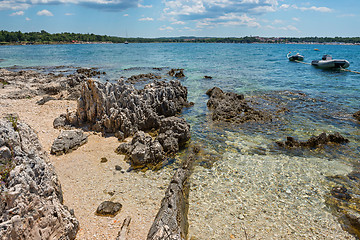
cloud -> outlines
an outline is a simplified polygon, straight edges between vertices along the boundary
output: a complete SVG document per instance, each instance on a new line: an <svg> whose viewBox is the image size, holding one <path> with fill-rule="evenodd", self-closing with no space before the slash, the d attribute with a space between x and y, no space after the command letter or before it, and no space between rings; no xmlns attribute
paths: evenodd
<svg viewBox="0 0 360 240"><path fill-rule="evenodd" d="M11 14L9 15L11 16L23 16L24 15L24 11L17 11L19 12L15 12Z"/></svg>
<svg viewBox="0 0 360 240"><path fill-rule="evenodd" d="M73 13L65 13L66 16L72 16L76 14Z"/></svg>
<svg viewBox="0 0 360 240"><path fill-rule="evenodd" d="M300 19L299 18L293 17L292 20L296 21L300 21Z"/></svg>
<svg viewBox="0 0 360 240"><path fill-rule="evenodd" d="M176 22L172 22L171 24L176 25L185 25L186 23L182 21L174 21Z"/></svg>
<svg viewBox="0 0 360 240"><path fill-rule="evenodd" d="M138 20L140 21L154 21L154 19L150 17L145 17L147 18L142 18Z"/></svg>
<svg viewBox="0 0 360 240"><path fill-rule="evenodd" d="M314 6L308 7L299 7L296 5L295 4L291 5L284 4L279 7L281 9L297 9L303 11L313 11L326 13L333 12L333 9L326 7L318 7Z"/></svg>
<svg viewBox="0 0 360 240"><path fill-rule="evenodd" d="M41 11L38 11L37 14L39 16L54 16L51 12L45 9Z"/></svg>
<svg viewBox="0 0 360 240"><path fill-rule="evenodd" d="M26 21L30 21L31 19L27 17L25 19Z"/></svg>
<svg viewBox="0 0 360 240"><path fill-rule="evenodd" d="M170 26L163 26L158 29L161 31L172 31L175 29Z"/></svg>
<svg viewBox="0 0 360 240"><path fill-rule="evenodd" d="M129 15L130 14L125 14L122 16L128 17Z"/></svg>
<svg viewBox="0 0 360 240"><path fill-rule="evenodd" d="M25 10L35 5L46 5L69 4L75 4L91 8L94 8L107 11L122 11L131 8L143 7L147 8L152 7L151 5L145 6L140 4L140 0L0 0L0 10Z"/></svg>
<svg viewBox="0 0 360 240"><path fill-rule="evenodd" d="M150 5L143 5L139 3L138 2L138 7L141 8L151 8L154 6Z"/></svg>
<svg viewBox="0 0 360 240"><path fill-rule="evenodd" d="M343 15L339 15L337 16L343 18L346 17L355 17L358 15L354 14L341 14Z"/></svg>

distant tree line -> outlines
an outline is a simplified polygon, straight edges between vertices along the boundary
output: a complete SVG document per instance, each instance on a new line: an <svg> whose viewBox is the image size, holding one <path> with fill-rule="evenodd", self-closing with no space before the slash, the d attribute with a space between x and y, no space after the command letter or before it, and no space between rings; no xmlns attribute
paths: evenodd
<svg viewBox="0 0 360 240"><path fill-rule="evenodd" d="M2 30L0 33L0 44L47 44L66 43L89 42L100 42L123 43L126 41L130 43L134 43L171 42L182 42L205 43L280 43L336 43L360 43L360 37L303 37L299 38L285 37L279 38L269 37L269 38L254 36L248 36L239 38L231 37L226 38L206 37L194 37L190 36L186 37L175 37L153 38L128 38L112 36L91 34L71 33L66 33L68 32L51 34L43 30L39 32L31 32L23 33L20 31L11 32Z"/></svg>

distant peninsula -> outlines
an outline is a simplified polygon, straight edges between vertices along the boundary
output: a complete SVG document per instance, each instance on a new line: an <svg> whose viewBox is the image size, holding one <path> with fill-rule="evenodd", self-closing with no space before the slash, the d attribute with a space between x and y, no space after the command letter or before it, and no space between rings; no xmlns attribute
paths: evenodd
<svg viewBox="0 0 360 240"><path fill-rule="evenodd" d="M109 43L186 43L184 42L191 43L267 43L298 44L345 44L360 45L360 37L279 37L264 37L256 36L234 37L197 37L193 36L171 37L149 38L129 38L113 36L76 33L67 33L69 32L51 34L43 30L39 32L27 32L23 33L20 31L10 31L0 30L0 45L21 45L44 44L64 44Z"/></svg>

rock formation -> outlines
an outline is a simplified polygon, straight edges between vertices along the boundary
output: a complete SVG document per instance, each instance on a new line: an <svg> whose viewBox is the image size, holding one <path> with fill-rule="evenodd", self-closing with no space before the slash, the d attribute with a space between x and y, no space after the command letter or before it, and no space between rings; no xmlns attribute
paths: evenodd
<svg viewBox="0 0 360 240"><path fill-rule="evenodd" d="M80 146L86 143L87 143L87 135L85 135L83 131L79 129L75 130L62 130L59 135L55 140L52 145L50 153L55 155L59 155L68 153L76 149Z"/></svg>
<svg viewBox="0 0 360 240"><path fill-rule="evenodd" d="M104 216L109 216L113 217L117 215L117 213L121 210L122 206L123 205L117 202L107 201L103 201L98 207L96 211L96 214Z"/></svg>
<svg viewBox="0 0 360 240"><path fill-rule="evenodd" d="M1 177L0 210L0 239L74 239L80 225L74 216L74 212L62 204L63 200L62 192L60 184L54 170L40 144L36 134L29 126L23 123L16 121L16 131L14 128L14 124L5 120L0 120L0 151L1 155L0 172Z"/></svg>
<svg viewBox="0 0 360 240"><path fill-rule="evenodd" d="M177 81L163 82L165 81L155 81L145 86L144 89L138 90L133 85L127 85L124 81L120 81L116 84L106 83L105 84L91 80L88 80L82 85L81 96L78 101L78 108L76 113L70 112L65 115L67 123L74 125L89 125L91 129L99 132L116 133L120 136L127 137L133 135L139 130L146 131L153 129L159 129L161 118L172 116L180 112L184 106L188 106L187 100L187 89Z"/></svg>
<svg viewBox="0 0 360 240"><path fill-rule="evenodd" d="M320 135L311 137L311 138L306 141L300 141L296 140L292 137L287 137L287 139L284 143L280 141L276 142L280 147L295 148L302 147L313 148L317 148L331 143L335 143L340 144L349 142L349 140L343 137L340 133L336 132L337 133L331 134L321 133Z"/></svg>
<svg viewBox="0 0 360 240"><path fill-rule="evenodd" d="M219 87L215 87L208 90L206 93L210 98L207 103L208 108L211 110L212 121L222 121L236 123L243 123L252 121L261 122L267 121L271 121L271 115L263 111L257 110L250 106L249 105L242 94L238 94L230 92L223 92Z"/></svg>

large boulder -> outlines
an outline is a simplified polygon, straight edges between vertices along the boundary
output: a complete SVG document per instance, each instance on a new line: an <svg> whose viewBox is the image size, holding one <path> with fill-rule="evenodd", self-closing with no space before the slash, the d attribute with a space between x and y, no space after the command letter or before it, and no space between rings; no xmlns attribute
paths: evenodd
<svg viewBox="0 0 360 240"><path fill-rule="evenodd" d="M78 129L76 130L62 130L58 137L55 140L51 148L51 154L59 155L68 153L76 149L80 146L86 143L87 143L87 139L88 137L82 130Z"/></svg>
<svg viewBox="0 0 360 240"><path fill-rule="evenodd" d="M207 103L208 108L211 110L212 120L215 121L220 121L236 123L242 123L254 121L258 122L271 121L271 115L263 111L254 109L253 107L249 106L248 102L245 100L244 95L230 92L223 92L219 87L215 87L209 90L205 93L210 97Z"/></svg>
<svg viewBox="0 0 360 240"><path fill-rule="evenodd" d="M3 159L0 164L1 185L0 198L0 239L62 239L67 240L74 239L79 228L79 224L74 215L73 211L64 206L61 186L56 175L53 167L49 161L39 142L38 138L34 131L26 124L19 122L16 123L16 130L11 122L0 120L0 140L1 158Z"/></svg>

